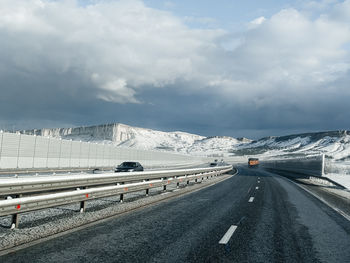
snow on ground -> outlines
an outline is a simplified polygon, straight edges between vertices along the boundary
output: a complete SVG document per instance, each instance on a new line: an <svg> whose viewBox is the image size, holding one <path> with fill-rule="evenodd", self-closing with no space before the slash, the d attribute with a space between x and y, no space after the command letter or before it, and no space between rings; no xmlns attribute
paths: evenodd
<svg viewBox="0 0 350 263"><path fill-rule="evenodd" d="M325 176L334 181L340 184L350 190L350 175L348 174L336 174L332 173L330 174L326 174Z"/></svg>

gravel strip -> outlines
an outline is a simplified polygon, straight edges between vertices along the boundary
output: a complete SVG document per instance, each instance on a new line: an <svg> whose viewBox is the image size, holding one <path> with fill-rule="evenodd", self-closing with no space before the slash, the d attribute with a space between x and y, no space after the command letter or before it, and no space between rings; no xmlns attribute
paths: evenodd
<svg viewBox="0 0 350 263"><path fill-rule="evenodd" d="M86 204L86 212L79 214L80 205L79 203L57 207L26 213L20 215L20 223L18 229L10 229L11 221L11 216L0 217L0 250L1 254L7 254L6 250L14 247L28 243L47 237L85 225L110 217L120 214L173 197L194 191L229 178L233 174L227 174L211 178L200 183L191 182L186 188L186 183L181 183L178 190L175 183L167 186L167 191L163 192L163 187L149 189L149 197L145 197L145 191L141 191L132 193L124 194L124 202L120 204L119 196L114 196L88 201Z"/></svg>

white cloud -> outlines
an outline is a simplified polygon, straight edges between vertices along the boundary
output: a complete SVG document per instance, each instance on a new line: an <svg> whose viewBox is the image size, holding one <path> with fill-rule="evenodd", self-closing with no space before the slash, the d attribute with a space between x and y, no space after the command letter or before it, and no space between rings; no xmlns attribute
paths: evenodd
<svg viewBox="0 0 350 263"><path fill-rule="evenodd" d="M266 18L262 16L263 17L259 17L255 19L248 24L248 28L250 29L255 28L263 23L266 19Z"/></svg>
<svg viewBox="0 0 350 263"><path fill-rule="evenodd" d="M316 98L324 95L323 90L327 90L327 85L333 85L337 81L349 76L350 64L349 52L343 47L350 42L350 34L349 25L343 22L350 16L350 9L345 8L349 2L345 2L341 10L349 15L343 15L344 19L336 20L330 15L324 14L314 20L294 9L282 10L256 27L251 28L238 37L243 40L239 46L229 54L232 62L230 75L219 82L218 86L224 86L223 90L226 94L230 92L242 100L252 102L252 97L263 98L265 105L283 103L289 104L293 103L300 106L303 102L293 101L293 97L305 97L312 101ZM340 85L338 89L344 89Z"/></svg>
<svg viewBox="0 0 350 263"><path fill-rule="evenodd" d="M310 10L311 12L318 11L323 11L329 8L333 5L338 3L338 1L336 0L323 0L319 1L309 1L305 2L304 7L306 10Z"/></svg>
<svg viewBox="0 0 350 263"><path fill-rule="evenodd" d="M350 15L350 1L338 4L325 2L329 8L320 16L315 19L295 9L282 10L270 18L259 17L251 22L252 26L242 33L231 38L230 33L219 29L215 30L193 29L186 26L186 22L170 13L150 8L140 1L96 1L85 6L79 5L76 1L2 0L0 4L0 58L5 66L34 75L52 69L56 74L71 72L96 87L98 98L117 103L139 103L143 100L137 96L144 87L165 88L177 86L176 82L189 83L185 88L189 92L211 92L222 95L223 100L228 98L243 103L253 103L260 105L275 103L299 103L290 97L308 96L316 90L320 95L327 85L337 86L336 82L349 75L350 62L348 50L343 47L350 43L349 19Z"/></svg>
<svg viewBox="0 0 350 263"><path fill-rule="evenodd" d="M176 5L174 2L170 1L166 1L165 0L164 5L166 8L171 9L175 7Z"/></svg>
<svg viewBox="0 0 350 263"><path fill-rule="evenodd" d="M6 0L1 2L0 25L0 36L7 44L0 55L11 54L8 63L12 64L21 69L34 73L41 70L46 70L45 65L49 64L58 72L64 72L71 71L85 79L92 75L99 76L97 81L92 81L100 91L98 97L110 101L121 102L140 102L135 96L140 88L145 85L160 87L173 83L178 79L190 79L192 74L196 69L196 64L206 59L205 50L214 44L214 39L223 34L223 30L193 30L186 27L180 19L166 12L148 8L140 1L101 1L85 6L81 6L75 1L62 1L18 0L12 1Z"/></svg>

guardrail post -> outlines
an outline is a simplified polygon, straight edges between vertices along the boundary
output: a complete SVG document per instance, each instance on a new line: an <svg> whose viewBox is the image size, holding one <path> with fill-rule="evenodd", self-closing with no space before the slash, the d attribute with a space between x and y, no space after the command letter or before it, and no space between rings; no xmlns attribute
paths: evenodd
<svg viewBox="0 0 350 263"><path fill-rule="evenodd" d="M122 192L120 195L120 203L123 203L124 198L124 194ZM120 184L122 185L125 183L123 182Z"/></svg>
<svg viewBox="0 0 350 263"><path fill-rule="evenodd" d="M84 201L80 201L80 213L81 213L85 212L86 208L86 202ZM86 189L88 187L82 187L82 189Z"/></svg>
<svg viewBox="0 0 350 263"><path fill-rule="evenodd" d="M11 220L11 229L13 229L18 228L20 219L20 215L18 214L13 214ZM13 199L11 198L13 197L9 196L5 199ZM22 195L16 195L15 198L18 198Z"/></svg>
<svg viewBox="0 0 350 263"><path fill-rule="evenodd" d="M179 182L176 183L176 188L179 188ZM178 177L176 176L174 178L176 181Z"/></svg>
<svg viewBox="0 0 350 263"><path fill-rule="evenodd" d="M163 185L163 191L166 191L166 185ZM167 180L166 176L165 178L164 176L163 180Z"/></svg>
<svg viewBox="0 0 350 263"><path fill-rule="evenodd" d="M19 221L19 219L20 215L18 214L13 214L12 216L11 229L13 229L18 228L19 224L20 219Z"/></svg>
<svg viewBox="0 0 350 263"><path fill-rule="evenodd" d="M146 196L149 196L149 189L148 188L144 191L146 192ZM145 179L147 180L143 180L145 181L149 181L149 179Z"/></svg>
<svg viewBox="0 0 350 263"><path fill-rule="evenodd" d="M86 208L86 205L85 201L81 201L80 204L80 213L81 213L85 212Z"/></svg>

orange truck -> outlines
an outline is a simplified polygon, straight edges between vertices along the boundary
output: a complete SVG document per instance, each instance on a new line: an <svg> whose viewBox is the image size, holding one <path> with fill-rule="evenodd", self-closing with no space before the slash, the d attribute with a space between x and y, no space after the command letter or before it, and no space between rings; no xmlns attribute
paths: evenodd
<svg viewBox="0 0 350 263"><path fill-rule="evenodd" d="M249 158L248 161L248 166L249 168L258 167L259 163L259 159L257 158Z"/></svg>

